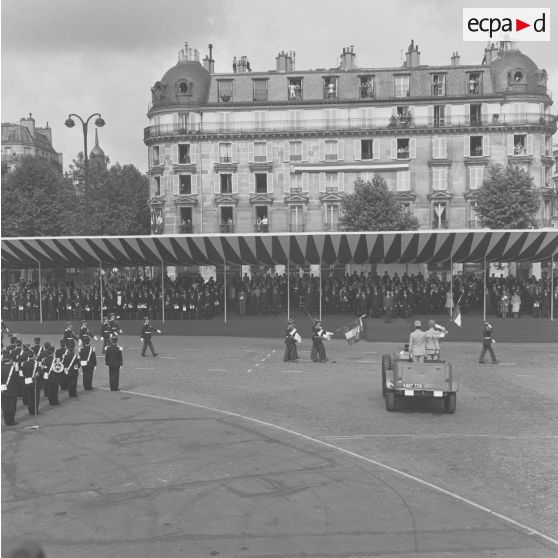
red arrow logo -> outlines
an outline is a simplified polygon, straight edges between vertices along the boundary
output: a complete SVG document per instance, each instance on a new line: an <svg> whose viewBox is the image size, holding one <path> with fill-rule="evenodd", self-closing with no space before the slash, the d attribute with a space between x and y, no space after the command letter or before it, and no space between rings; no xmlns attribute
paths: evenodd
<svg viewBox="0 0 558 558"><path fill-rule="evenodd" d="M531 26L531 25L521 20L516 18L516 31L519 31L524 29Z"/></svg>

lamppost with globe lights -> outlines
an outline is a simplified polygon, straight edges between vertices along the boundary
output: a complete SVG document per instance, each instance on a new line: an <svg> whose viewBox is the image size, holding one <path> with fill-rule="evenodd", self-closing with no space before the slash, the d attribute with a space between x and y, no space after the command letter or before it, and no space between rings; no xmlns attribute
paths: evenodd
<svg viewBox="0 0 558 558"><path fill-rule="evenodd" d="M84 144L84 188L85 218L85 230L88 234L88 213L89 213L87 205L88 198L87 194L89 165L87 141L88 127L89 122L93 117L97 117L94 124L98 127L104 127L105 122L100 113L93 113L85 120L78 115L71 112L65 122L65 125L69 128L74 128L75 123L72 117L79 119L82 124Z"/></svg>

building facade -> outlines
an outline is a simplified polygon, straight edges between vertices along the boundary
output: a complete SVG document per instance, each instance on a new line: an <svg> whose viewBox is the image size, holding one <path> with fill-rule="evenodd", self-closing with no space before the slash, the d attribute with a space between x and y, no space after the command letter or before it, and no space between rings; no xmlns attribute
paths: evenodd
<svg viewBox="0 0 558 558"><path fill-rule="evenodd" d="M552 136L556 130L556 119L551 113L552 100L547 90L547 73L508 42L486 48L481 65L461 65L459 55L454 52L448 65L432 67L421 64L418 46L411 42L401 68L358 68L353 47L344 48L336 68L296 71L294 52L280 52L273 71L252 71L247 58L234 59L231 73L215 74L211 44L208 55L200 63L198 50L182 49L178 62L152 88L152 101L148 110L149 125L144 130L144 141L148 149L153 234L338 231L342 195L352 191L355 180L381 175L401 203L418 218L423 229L479 227L475 209L475 191L481 185L489 163L513 163L527 169L543 199L540 218L542 225L551 226L555 191L552 187Z"/></svg>
<svg viewBox="0 0 558 558"><path fill-rule="evenodd" d="M21 118L19 124L5 123L1 123L2 137L2 149L1 153L2 173L9 171L16 167L21 157L26 156L30 156L37 157L53 161L62 173L63 166L62 153L57 153L52 144L52 131L48 124L43 128L35 126L35 120L30 113L29 118Z"/></svg>

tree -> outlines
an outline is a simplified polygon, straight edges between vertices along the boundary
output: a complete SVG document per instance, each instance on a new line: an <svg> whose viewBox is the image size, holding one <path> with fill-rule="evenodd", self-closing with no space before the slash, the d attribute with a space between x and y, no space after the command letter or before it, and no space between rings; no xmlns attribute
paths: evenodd
<svg viewBox="0 0 558 558"><path fill-rule="evenodd" d="M345 195L342 202L342 214L340 218L340 224L346 231L362 231L415 230L419 228L419 221L397 202L394 194L389 190L385 181L381 176L375 175L371 181L364 181L360 178L355 181L353 194Z"/></svg>
<svg viewBox="0 0 558 558"><path fill-rule="evenodd" d="M1 207L2 222L1 227L2 236L8 237L19 236L61 236L74 234L78 216L77 212L78 202L76 192L71 182L62 176L59 169L53 162L40 158L28 156L21 158L18 167L2 176Z"/></svg>
<svg viewBox="0 0 558 558"><path fill-rule="evenodd" d="M513 164L509 164L505 167L501 165L492 165L488 167L488 176L476 193L476 199L477 205L475 210L483 227L488 227L494 229L520 229L536 226L536 215L540 207L541 201L539 195L534 188L533 178L523 169Z"/></svg>

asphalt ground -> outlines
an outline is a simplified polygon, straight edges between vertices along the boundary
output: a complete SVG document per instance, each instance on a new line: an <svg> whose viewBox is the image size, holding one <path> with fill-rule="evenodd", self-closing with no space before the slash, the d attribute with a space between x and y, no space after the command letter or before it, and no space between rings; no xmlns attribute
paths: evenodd
<svg viewBox="0 0 558 558"><path fill-rule="evenodd" d="M34 418L20 404L15 428L2 426L2 543L7 550L23 538L39 540L49 557L276 557L481 557L532 558L558 556L558 477L556 344L496 343L500 365L478 365L479 343L444 342L442 356L451 361L460 384L455 415L444 414L438 401L411 400L395 413L386 413L381 393L380 354L399 349L400 343L361 342L351 346L341 339L328 342L328 363L310 362L308 339L301 342L299 363L283 363L281 339L162 335L153 339L159 357L140 357L138 336L121 336L125 359L119 392L109 392L107 367L99 365L94 378L95 391L82 392L73 400L62 394L59 408L40 402L41 414Z"/></svg>

